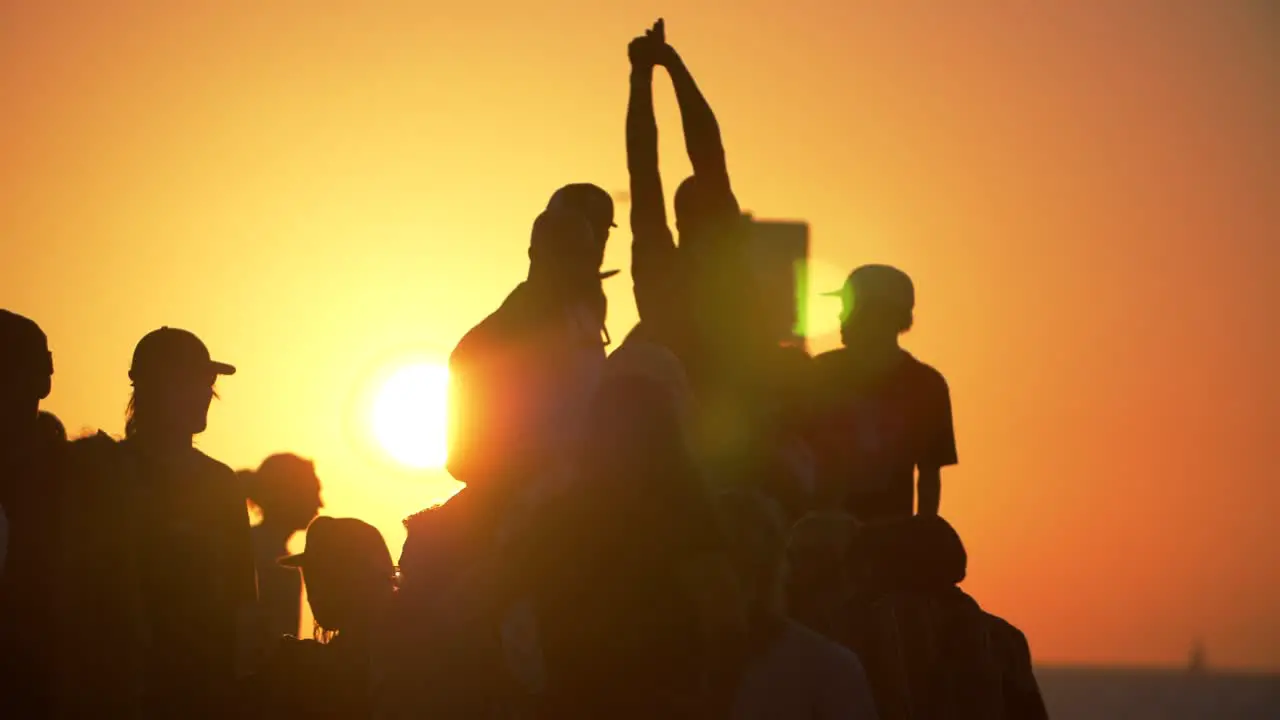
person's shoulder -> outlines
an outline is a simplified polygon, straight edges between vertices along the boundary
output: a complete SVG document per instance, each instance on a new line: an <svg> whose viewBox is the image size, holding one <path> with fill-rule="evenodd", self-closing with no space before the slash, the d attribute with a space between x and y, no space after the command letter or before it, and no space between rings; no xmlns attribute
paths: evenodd
<svg viewBox="0 0 1280 720"><path fill-rule="evenodd" d="M911 353L903 350L905 358L905 367L917 380L944 387L948 385L943 373L933 366L921 360Z"/></svg>
<svg viewBox="0 0 1280 720"><path fill-rule="evenodd" d="M67 459L73 464L79 464L100 465L117 457L122 446L121 442L100 430L95 433L83 436L70 441L66 445Z"/></svg>
<svg viewBox="0 0 1280 720"><path fill-rule="evenodd" d="M812 357L810 364L811 369L820 373L829 373L833 371L837 371L847 365L850 355L850 351L845 348L839 348L820 353Z"/></svg>
<svg viewBox="0 0 1280 720"><path fill-rule="evenodd" d="M989 612L982 611L981 615L987 625L992 636L997 643L1019 654L1030 654L1029 642L1023 632L1011 623L1000 617Z"/></svg>
<svg viewBox="0 0 1280 720"><path fill-rule="evenodd" d="M931 365L920 360L910 353L904 351L905 359L903 370L911 385L918 388L920 392L936 395L949 395L950 391L948 382L942 372Z"/></svg>
<svg viewBox="0 0 1280 720"><path fill-rule="evenodd" d="M209 456L198 449L193 448L193 462L202 474L207 477L236 482L236 473L229 466Z"/></svg>

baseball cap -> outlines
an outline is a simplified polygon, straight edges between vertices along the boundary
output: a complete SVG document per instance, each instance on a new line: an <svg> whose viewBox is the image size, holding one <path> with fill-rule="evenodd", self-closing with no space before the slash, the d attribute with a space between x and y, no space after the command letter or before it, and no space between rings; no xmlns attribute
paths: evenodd
<svg viewBox="0 0 1280 720"><path fill-rule="evenodd" d="M909 310L914 308L914 286L909 276L902 271L892 266L877 264L859 266L850 274L842 288L821 295L842 298L847 305L856 300L863 303L889 306Z"/></svg>
<svg viewBox="0 0 1280 720"><path fill-rule="evenodd" d="M320 516L312 521L306 531L303 552L278 559L277 564L286 567L306 568L320 564L345 568L371 567L385 572L388 578L393 577L395 570L390 554L384 539L378 530L371 525L355 518L339 518Z"/></svg>
<svg viewBox="0 0 1280 720"><path fill-rule="evenodd" d="M129 374L130 379L135 382L143 378L185 376L206 374L219 375L233 375L237 371L234 366L212 360L205 344L195 335L189 331L165 326L149 333L142 338L135 348Z"/></svg>
<svg viewBox="0 0 1280 720"><path fill-rule="evenodd" d="M530 259L535 262L562 263L566 262L593 263L599 266L599 250L594 241L589 224L578 211L561 203L541 213L534 222L530 244ZM618 270L598 271L599 279L605 279L618 274Z"/></svg>
<svg viewBox="0 0 1280 720"><path fill-rule="evenodd" d="M546 209L570 209L583 215L597 232L605 228L617 227L614 218L614 206L612 198L609 193L597 185L586 183L574 183L562 187L551 196Z"/></svg>
<svg viewBox="0 0 1280 720"><path fill-rule="evenodd" d="M53 371L52 356L48 348L46 335L33 320L7 310L0 310L0 373L22 383L31 383L32 387L38 390L41 398L48 396Z"/></svg>
<svg viewBox="0 0 1280 720"><path fill-rule="evenodd" d="M575 212L585 217L600 245L596 250L602 257L608 228L617 227L614 217L614 203L609 193L599 186L588 183L572 183L559 188L549 199L546 211L565 210ZM618 270L607 270L600 273L601 280L620 274Z"/></svg>

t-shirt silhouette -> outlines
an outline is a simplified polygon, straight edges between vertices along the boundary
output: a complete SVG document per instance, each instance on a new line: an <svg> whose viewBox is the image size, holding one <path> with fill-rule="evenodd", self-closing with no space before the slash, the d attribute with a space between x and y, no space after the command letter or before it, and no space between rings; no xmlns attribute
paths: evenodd
<svg viewBox="0 0 1280 720"><path fill-rule="evenodd" d="M150 621L152 640L150 672L158 702L177 697L193 702L223 693L233 680L239 612L256 601L256 581L247 507L232 469L194 449L167 458L146 455L129 440L122 444L134 451L142 492L139 545L142 591Z"/></svg>
<svg viewBox="0 0 1280 720"><path fill-rule="evenodd" d="M815 357L815 421L811 436L828 480L840 484L846 509L864 521L909 516L914 510L915 469L919 467L945 467L958 462L948 386L941 373L903 350L901 361L886 371L872 372L859 362L853 349L841 349Z"/></svg>

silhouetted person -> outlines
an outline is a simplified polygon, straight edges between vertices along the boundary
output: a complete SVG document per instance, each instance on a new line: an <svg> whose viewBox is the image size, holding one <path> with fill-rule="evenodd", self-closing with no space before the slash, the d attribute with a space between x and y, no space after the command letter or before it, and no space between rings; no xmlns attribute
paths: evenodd
<svg viewBox="0 0 1280 720"><path fill-rule="evenodd" d="M5 515L3 563L0 573L0 714L41 716L49 711L54 691L54 669L49 637L57 618L51 613L54 573L59 535L57 467L65 435L55 417L39 412L39 404L51 391L53 366L45 335L34 321L6 310L0 310L0 503Z"/></svg>
<svg viewBox="0 0 1280 720"><path fill-rule="evenodd" d="M137 566L151 639L147 670L147 689L151 712L169 714L220 713L219 704L234 685L238 657L256 601L254 565L246 500L233 470L192 447L193 437L205 430L216 378L235 373L235 367L212 360L204 343L188 331L165 327L147 334L136 346L129 375L133 385L122 446L137 468L140 491L135 509L140 535Z"/></svg>
<svg viewBox="0 0 1280 720"><path fill-rule="evenodd" d="M849 552L858 529L857 520L842 511L827 510L808 513L792 526L788 540L788 610L791 617L824 636L841 638L845 624L844 614L853 589L853 579L849 570Z"/></svg>
<svg viewBox="0 0 1280 720"><path fill-rule="evenodd" d="M467 641L450 639L465 629L450 619L457 605L474 602L463 598L475 577L544 497L557 493L573 476L573 456L586 407L592 396L604 363L606 302L602 284L600 237L590 221L562 197L535 220L530 241L528 276L495 311L461 338L450 358L451 428L447 470L466 487L441 506L410 516L400 564L403 578L396 609L406 630L396 642L401 659L390 672L399 676L390 692L410 703L447 702L448 707L420 705L405 712L453 714L484 712L493 695L487 665L492 658L468 656ZM442 657L446 645L457 649Z"/></svg>
<svg viewBox="0 0 1280 720"><path fill-rule="evenodd" d="M572 446L583 409L595 386L604 361L604 329L606 306L598 247L590 225L581 214L564 208L544 211L534 223L529 252L529 274L497 310L461 338L450 358L453 423L447 468L455 479L468 484L479 478L488 486L506 485L517 475L525 482L532 475L544 480L561 475L565 449Z"/></svg>
<svg viewBox="0 0 1280 720"><path fill-rule="evenodd" d="M665 27L661 21L630 44L631 86L626 125L628 165L631 191L632 273L640 322L623 344L641 339L666 345L682 360L698 397L697 452L709 483L731 487L739 484L770 454L777 430L770 376L783 364L773 362L778 346L759 319L763 297L758 291L758 273L749 255L748 226L731 187L719 126L710 107L677 52L665 41ZM668 227L658 161L656 120L653 112L652 81L654 66L663 66L670 76L682 117L686 148L694 171L676 190L674 201L678 248Z"/></svg>
<svg viewBox="0 0 1280 720"><path fill-rule="evenodd" d="M749 640L746 664L739 685L732 717L736 719L759 718L814 718L849 720L856 718L877 718L876 709L860 661L850 650L787 617L785 595L786 545L784 516L779 506L758 493L736 491L722 494L717 500L718 513L727 534L738 577L748 595Z"/></svg>
<svg viewBox="0 0 1280 720"><path fill-rule="evenodd" d="M696 386L741 350L743 330L750 327L751 274L746 263L744 221L730 184L719 127L711 108L677 53L665 42L665 29L661 19L651 30L631 43L628 50L632 66L631 89L626 122L627 152L631 194L632 272L641 324L633 333L666 344L685 362ZM694 174L680 185L675 196L676 227L680 237L678 249L668 225L658 159L656 118L653 111L652 82L654 66L663 66L670 76L681 113L686 145Z"/></svg>
<svg viewBox="0 0 1280 720"><path fill-rule="evenodd" d="M976 718L1041 720L1047 717L1034 676L1026 638L1010 624L983 611L977 603L957 586L965 578L967 558L963 544L951 525L938 516L918 516L867 527L859 537L866 569L861 580L869 585L850 607L850 628L845 640L858 652L866 666L882 719Z"/></svg>
<svg viewBox="0 0 1280 720"><path fill-rule="evenodd" d="M322 507L321 484L316 474L313 462L293 454L284 453L268 456L257 470L239 472L248 500L261 512L261 522L251 530L257 572L259 602L264 614L265 629L270 637L277 638L282 635L295 635L299 632L301 611L301 578L295 568L280 565L277 561L286 555L288 542L294 534L307 528Z"/></svg>
<svg viewBox="0 0 1280 720"><path fill-rule="evenodd" d="M536 633L509 633L516 638L534 636L533 648L508 653L518 658L532 655L545 665L545 680L533 693L542 717L726 717L736 692L745 615L713 509L689 449L681 417L679 372L658 354L644 358L622 349L626 361L609 367L593 403L581 449L580 480L548 504L519 543L514 543L507 566L519 575L536 619ZM511 674L520 678L530 673L513 669ZM504 634L504 651L510 651L509 638ZM526 660L519 667L539 666Z"/></svg>
<svg viewBox="0 0 1280 720"><path fill-rule="evenodd" d="M817 356L814 382L818 397L814 433L823 491L828 501L840 503L862 521L911 516L918 496L918 514L935 516L939 509L942 468L958 462L949 391L944 376L900 347L899 339L913 324L914 288L910 278L900 270L884 265L865 265L854 271L839 294L843 298L842 337L845 347Z"/></svg>
<svg viewBox="0 0 1280 720"><path fill-rule="evenodd" d="M374 527L357 519L317 517L307 529L305 551L279 560L282 566L301 570L316 625L316 639L286 638L258 676L249 680L249 716L269 718L322 717L358 718L372 715L371 676L371 654L395 592L395 571L384 539Z"/></svg>

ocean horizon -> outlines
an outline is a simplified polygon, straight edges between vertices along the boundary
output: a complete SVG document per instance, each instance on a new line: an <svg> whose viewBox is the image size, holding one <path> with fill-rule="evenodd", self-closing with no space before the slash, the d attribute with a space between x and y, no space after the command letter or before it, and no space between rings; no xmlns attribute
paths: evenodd
<svg viewBox="0 0 1280 720"><path fill-rule="evenodd" d="M1169 668L1109 667L1048 665L1036 667L1036 672L1051 720L1280 720L1280 672L1208 669L1200 672Z"/></svg>

